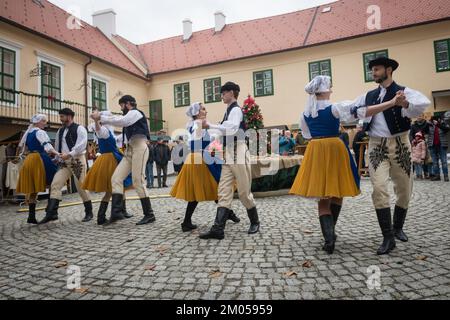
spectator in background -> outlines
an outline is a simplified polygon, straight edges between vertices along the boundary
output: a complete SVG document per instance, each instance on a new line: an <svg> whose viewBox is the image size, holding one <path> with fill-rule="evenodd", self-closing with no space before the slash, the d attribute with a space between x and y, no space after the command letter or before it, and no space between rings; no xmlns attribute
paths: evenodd
<svg viewBox="0 0 450 320"><path fill-rule="evenodd" d="M428 127L428 145L433 161L433 176L430 181L440 181L441 179L439 160L441 162L442 170L444 175L444 179L447 183L449 181L448 170L447 156L448 148L448 141L447 134L450 129L449 125L443 121L440 117L434 116L431 120Z"/></svg>
<svg viewBox="0 0 450 320"><path fill-rule="evenodd" d="M158 188L164 187L164 188L168 187L166 183L167 181L167 171L168 163L171 157L171 152L168 144L164 141L162 137L159 137L157 145L153 148L153 158L156 165L157 170ZM161 179L161 173L163 173L162 182Z"/></svg>
<svg viewBox="0 0 450 320"><path fill-rule="evenodd" d="M154 188L154 180L153 169L154 157L153 153L154 145L152 141L147 141L147 143L149 151L149 157L146 166L146 174L147 188L150 189Z"/></svg>
<svg viewBox="0 0 450 320"><path fill-rule="evenodd" d="M415 136L415 138L412 142L412 160L414 165L414 169L416 174L416 178L419 180L423 180L423 165L425 160L426 154L426 148L427 148L425 143L423 134L421 132L417 132Z"/></svg>
<svg viewBox="0 0 450 320"><path fill-rule="evenodd" d="M366 132L363 129L363 125L360 121L357 126L357 132L354 138L352 147L355 155L356 165L357 163L359 170L360 156L360 151L362 147L363 149L362 153L361 168L365 168L366 167L365 162L365 153L366 147L363 145L357 143L362 143L367 136Z"/></svg>
<svg viewBox="0 0 450 320"><path fill-rule="evenodd" d="M188 151L187 145L184 142L183 136L178 138L180 139L176 140L176 144L173 148L172 153L177 155L178 159L182 159L181 163L175 164L176 163L173 164L174 168L175 173L176 172L177 176L181 170L186 158Z"/></svg>
<svg viewBox="0 0 450 320"><path fill-rule="evenodd" d="M304 145L306 144L306 140L303 136L301 131L300 129L295 139L296 144L297 146L300 145Z"/></svg>
<svg viewBox="0 0 450 320"><path fill-rule="evenodd" d="M291 132L288 130L286 130L284 134L279 137L279 145L280 155L286 155L290 154L295 146L295 142L291 135Z"/></svg>

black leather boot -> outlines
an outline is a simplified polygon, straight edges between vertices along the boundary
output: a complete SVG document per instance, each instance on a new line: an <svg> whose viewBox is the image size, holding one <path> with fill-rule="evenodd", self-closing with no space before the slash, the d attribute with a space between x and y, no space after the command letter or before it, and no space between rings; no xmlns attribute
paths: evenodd
<svg viewBox="0 0 450 320"><path fill-rule="evenodd" d="M319 217L322 232L325 242L323 248L327 253L332 254L334 251L335 246L334 233L334 219L332 215L324 215Z"/></svg>
<svg viewBox="0 0 450 320"><path fill-rule="evenodd" d="M112 223L124 219L123 212L123 194L113 194L112 197L112 204L110 221L108 222Z"/></svg>
<svg viewBox="0 0 450 320"><path fill-rule="evenodd" d="M88 222L92 220L93 218L93 211L92 202L90 201L86 201L88 202L84 202L85 212L85 216L82 222Z"/></svg>
<svg viewBox="0 0 450 320"><path fill-rule="evenodd" d="M330 206L330 210L332 214L334 222L334 227L336 226L338 219L339 216L342 208L342 206L334 203L331 203ZM334 234L334 238L335 242L337 240L337 236L335 232Z"/></svg>
<svg viewBox="0 0 450 320"><path fill-rule="evenodd" d="M396 205L394 211L393 224L394 234L397 239L403 242L407 242L408 238L404 232L403 233L403 228L407 213L407 209L404 209L397 206Z"/></svg>
<svg viewBox="0 0 450 320"><path fill-rule="evenodd" d="M60 200L54 199L50 199L49 198L48 203L46 210L46 215L43 220L38 223L40 224L45 224L51 221L55 221L58 220L58 211Z"/></svg>
<svg viewBox="0 0 450 320"><path fill-rule="evenodd" d="M248 234L254 234L258 232L260 227L260 224L256 207L255 208L249 209L247 211L249 219L251 224L249 230L248 229Z"/></svg>
<svg viewBox="0 0 450 320"><path fill-rule="evenodd" d="M97 224L100 225L104 225L104 224L108 223L108 220L106 218L106 213L109 203L109 202L102 201L100 204L100 205L97 216Z"/></svg>
<svg viewBox="0 0 450 320"><path fill-rule="evenodd" d="M140 199L142 205L143 211L144 216L142 220L137 223L136 225L143 225L155 222L156 220L154 213L151 206L150 198L146 197L148 198L144 198Z"/></svg>
<svg viewBox="0 0 450 320"><path fill-rule="evenodd" d="M391 211L389 207L384 209L377 209L376 211L378 220L383 236L383 241L377 252L378 255L382 255L389 254L390 251L394 249L396 245L395 240L394 234L392 226Z"/></svg>
<svg viewBox="0 0 450 320"><path fill-rule="evenodd" d="M238 223L240 222L240 218L235 214L233 210L229 209L229 214L228 219L234 222L234 223Z"/></svg>
<svg viewBox="0 0 450 320"><path fill-rule="evenodd" d="M123 202L122 213L124 217L124 218L128 219L133 217L133 215L128 212L127 213L126 204L126 199L127 198L123 197Z"/></svg>
<svg viewBox="0 0 450 320"><path fill-rule="evenodd" d="M215 221L209 232L203 233L198 236L202 239L216 239L220 240L224 239L224 232L227 219L228 221L229 209L222 207L218 207L217 210Z"/></svg>
<svg viewBox="0 0 450 320"><path fill-rule="evenodd" d="M192 224L192 220L191 219L194 212L198 204L198 202L194 202L196 201L192 202L189 202L187 208L186 207L185 217L183 222L181 225L183 233L184 232L188 232L197 229L197 225Z"/></svg>
<svg viewBox="0 0 450 320"><path fill-rule="evenodd" d="M29 203L29 215L27 221L27 223L32 224L38 224L38 223L35 216L36 203Z"/></svg>

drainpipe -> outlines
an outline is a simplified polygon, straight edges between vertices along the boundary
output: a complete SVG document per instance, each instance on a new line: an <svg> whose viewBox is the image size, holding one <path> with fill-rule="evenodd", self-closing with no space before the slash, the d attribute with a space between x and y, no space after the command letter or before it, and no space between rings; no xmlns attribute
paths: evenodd
<svg viewBox="0 0 450 320"><path fill-rule="evenodd" d="M89 60L84 66L84 74L85 92L85 104L86 108L85 117L85 127L89 126L88 125L89 120L88 107L88 92L89 88L88 83L88 67L92 62L92 57L89 56Z"/></svg>

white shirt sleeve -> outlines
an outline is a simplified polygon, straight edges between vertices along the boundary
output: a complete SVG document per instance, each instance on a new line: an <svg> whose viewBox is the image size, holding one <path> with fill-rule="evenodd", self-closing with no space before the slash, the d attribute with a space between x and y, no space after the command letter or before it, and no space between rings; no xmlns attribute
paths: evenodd
<svg viewBox="0 0 450 320"><path fill-rule="evenodd" d="M81 155L85 153L87 148L87 140L88 138L87 131L84 127L80 125L78 128L77 133L77 140L75 145L70 153L71 157L75 157Z"/></svg>
<svg viewBox="0 0 450 320"><path fill-rule="evenodd" d="M99 131L96 131L96 134L99 139L108 139L110 134L110 131L105 127L101 126Z"/></svg>
<svg viewBox="0 0 450 320"><path fill-rule="evenodd" d="M139 111L135 110L131 110L124 116L101 116L101 121L103 124L107 124L119 127L128 127L132 125L141 119L143 116Z"/></svg>
<svg viewBox="0 0 450 320"><path fill-rule="evenodd" d="M402 111L402 117L415 118L423 114L426 109L431 103L431 102L426 96L419 92L415 90L409 88L405 88L404 93L405 93L406 99L409 103L409 107L407 109L403 108Z"/></svg>
<svg viewBox="0 0 450 320"><path fill-rule="evenodd" d="M353 121L357 119L364 119L366 114L367 108L365 105L365 101L366 95L362 95L357 98L353 101L348 100L333 104L332 107L332 112L335 118L337 118L344 122L349 122Z"/></svg>
<svg viewBox="0 0 450 320"><path fill-rule="evenodd" d="M243 120L243 114L240 108L236 107L234 108L233 108L229 115L228 120L224 122L221 124L216 125L208 123L208 124L212 130L213 129L220 130L223 135L233 135L237 133L239 129L241 121Z"/></svg>
<svg viewBox="0 0 450 320"><path fill-rule="evenodd" d="M55 150L51 144L51 141L47 133L43 130L38 130L36 134L36 137L37 139L44 148L44 149L46 152L55 151Z"/></svg>
<svg viewBox="0 0 450 320"><path fill-rule="evenodd" d="M300 120L300 125L301 133L304 138L308 140L312 139L312 137L310 131L303 114L302 113Z"/></svg>

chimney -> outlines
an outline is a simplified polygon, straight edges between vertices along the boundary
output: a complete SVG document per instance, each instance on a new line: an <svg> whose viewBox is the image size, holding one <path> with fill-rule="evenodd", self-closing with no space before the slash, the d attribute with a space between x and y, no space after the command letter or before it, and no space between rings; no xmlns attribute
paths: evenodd
<svg viewBox="0 0 450 320"><path fill-rule="evenodd" d="M98 28L111 40L112 36L116 34L116 14L113 9L105 9L107 10L98 11L93 13L92 18L93 16L93 25Z"/></svg>
<svg viewBox="0 0 450 320"><path fill-rule="evenodd" d="M186 19L184 20L183 21L183 41L188 41L192 36L192 24L193 24L191 20L190 19Z"/></svg>
<svg viewBox="0 0 450 320"><path fill-rule="evenodd" d="M223 12L219 11L214 14L215 16L215 32L221 32L225 26L226 24L225 17L226 19L226 17Z"/></svg>

